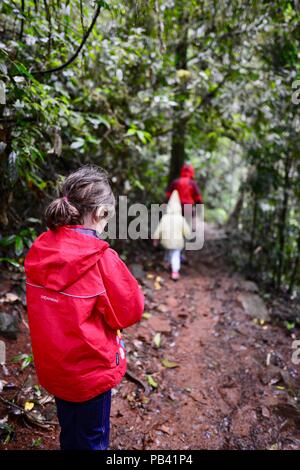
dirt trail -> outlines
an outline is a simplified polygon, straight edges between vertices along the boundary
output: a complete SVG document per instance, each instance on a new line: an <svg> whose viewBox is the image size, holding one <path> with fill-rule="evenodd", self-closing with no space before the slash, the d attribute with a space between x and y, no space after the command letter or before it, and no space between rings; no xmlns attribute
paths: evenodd
<svg viewBox="0 0 300 470"><path fill-rule="evenodd" d="M289 419L275 412L276 405L289 399L287 381L299 377L299 368L291 363L291 336L280 327L255 321L245 313L238 299L240 294L249 289L249 283L225 265L215 247L222 244L223 232L208 226L206 234L206 248L200 252L188 252L189 265L183 267L181 280L175 284L160 264L160 252L154 262L145 257L149 267L140 276L146 298L146 314L141 323L127 330L125 334L129 370L144 382L152 383L151 394L145 394L142 387L126 378L114 392L111 419L111 449L300 449L300 433ZM16 425L15 438L4 448L31 448L33 439L42 438L39 448L49 449L58 447L58 429L43 431L26 427L18 421ZM22 382L29 371L20 372L16 380L16 369L9 361L16 353L29 351L28 332L25 328L17 341L9 340L8 380ZM53 403L47 403L46 410L48 419L55 419L55 409ZM0 419L6 413L2 405Z"/></svg>
<svg viewBox="0 0 300 470"><path fill-rule="evenodd" d="M166 272L162 274L162 288L155 291L154 302L149 304L154 317L169 321L172 331L162 333L164 339L161 347L153 355L153 345L147 319L130 330L131 335L142 340L142 345L135 341L136 350L134 360L129 360L129 368L134 364L141 375L143 369L151 373L160 386L152 395L148 404L137 406L131 395L137 389L133 384L123 383L115 397L112 413L112 442L114 448L181 449L300 449L300 432L291 426L289 421L275 412L274 404L286 399L286 386L279 377L281 370L295 378L300 370L291 363L291 338L279 327L255 323L251 317L247 316L238 301L238 294L250 285L241 277L223 265L221 257L213 251L205 249L199 253L189 252L190 266L184 267L181 281L177 283L170 281ZM206 243L224 236L223 232L209 226L206 229ZM163 368L160 361L164 357L179 364L178 368ZM270 366L265 366L270 353ZM128 404L123 400L127 397Z"/></svg>

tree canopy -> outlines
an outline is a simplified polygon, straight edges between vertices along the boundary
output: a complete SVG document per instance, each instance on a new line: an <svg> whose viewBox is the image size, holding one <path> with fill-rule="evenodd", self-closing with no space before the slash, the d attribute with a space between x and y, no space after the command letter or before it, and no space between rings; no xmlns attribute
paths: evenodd
<svg viewBox="0 0 300 470"><path fill-rule="evenodd" d="M0 8L0 163L2 178L0 183L1 201L0 219L3 229L3 259L13 259L6 247L14 247L16 257L22 256L24 244L30 244L41 210L52 196L59 178L83 163L94 163L105 167L110 173L116 191L129 196L132 201L163 202L166 183L177 176L183 161L193 162L204 196L207 217L224 224L239 234L247 253L245 263L251 271L258 271L265 282L293 293L300 284L299 154L297 140L300 125L297 83L299 76L299 6L297 1L199 0L99 1L73 0L2 0Z"/></svg>

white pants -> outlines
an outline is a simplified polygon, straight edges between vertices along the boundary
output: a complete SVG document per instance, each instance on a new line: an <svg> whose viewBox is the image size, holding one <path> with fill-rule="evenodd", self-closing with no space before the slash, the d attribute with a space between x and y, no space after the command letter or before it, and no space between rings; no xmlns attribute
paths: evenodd
<svg viewBox="0 0 300 470"><path fill-rule="evenodd" d="M178 273L180 269L180 256L181 250L179 249L171 249L169 250L168 251L168 258L171 265L171 268L172 272Z"/></svg>

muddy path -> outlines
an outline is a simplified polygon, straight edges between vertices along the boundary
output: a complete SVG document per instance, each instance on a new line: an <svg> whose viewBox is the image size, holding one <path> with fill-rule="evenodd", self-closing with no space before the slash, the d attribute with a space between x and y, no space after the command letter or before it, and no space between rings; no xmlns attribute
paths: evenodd
<svg viewBox="0 0 300 470"><path fill-rule="evenodd" d="M242 295L258 297L257 287L232 270L224 261L216 246L222 246L223 233L208 226L206 236L207 242L204 251L188 253L188 265L183 266L181 280L175 284L161 264L161 252L157 252L154 260L145 255L143 262L132 266L142 285L146 298L145 314L141 323L126 330L125 337L130 375L114 390L111 416L111 449L300 449L300 433L295 396L295 385L299 377L300 368L292 363L291 333L271 322L258 319L246 313ZM8 353L6 382L13 382L19 389L4 390L2 395L9 400L28 382L29 395L19 393L20 399L35 401L32 392L36 380L32 364L22 372L10 359L20 352L30 351L28 331L24 324L18 340L8 340ZM9 417L15 430L12 439L1 448L27 448L53 449L58 447L58 428L38 429L19 416ZM55 408L52 401L34 408L55 423ZM0 419L9 415L6 404L0 403Z"/></svg>

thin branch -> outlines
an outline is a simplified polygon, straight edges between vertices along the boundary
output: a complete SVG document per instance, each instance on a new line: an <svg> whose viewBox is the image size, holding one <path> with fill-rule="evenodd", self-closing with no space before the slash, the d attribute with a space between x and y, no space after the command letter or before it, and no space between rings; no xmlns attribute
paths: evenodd
<svg viewBox="0 0 300 470"><path fill-rule="evenodd" d="M82 30L85 31L85 28L83 16L84 16L83 13L83 9L82 0L80 0L80 18L81 22Z"/></svg>
<svg viewBox="0 0 300 470"><path fill-rule="evenodd" d="M23 415L27 417L30 421L39 426L43 427L46 425L58 426L56 422L54 422L46 420L41 421L36 418L28 412L23 408L9 400L5 399L4 397L0 396L0 400L7 405L17 409L23 413Z"/></svg>
<svg viewBox="0 0 300 470"><path fill-rule="evenodd" d="M51 16L50 7L47 2L47 0L43 0L48 24L49 31L48 32L48 55L49 57L51 52L52 38L52 20Z"/></svg>
<svg viewBox="0 0 300 470"><path fill-rule="evenodd" d="M19 40L22 41L24 28L24 21L25 5L25 0L22 0L21 3L21 16L22 14L21 23L19 36Z"/></svg>
<svg viewBox="0 0 300 470"><path fill-rule="evenodd" d="M85 33L80 44L78 48L75 52L66 63L54 68L46 70L37 71L29 72L33 75L40 75L49 74L60 71L65 68L69 66L72 62L74 62L80 53L90 34L91 33L94 26L100 13L102 5L99 2L91 23L89 27Z"/></svg>

